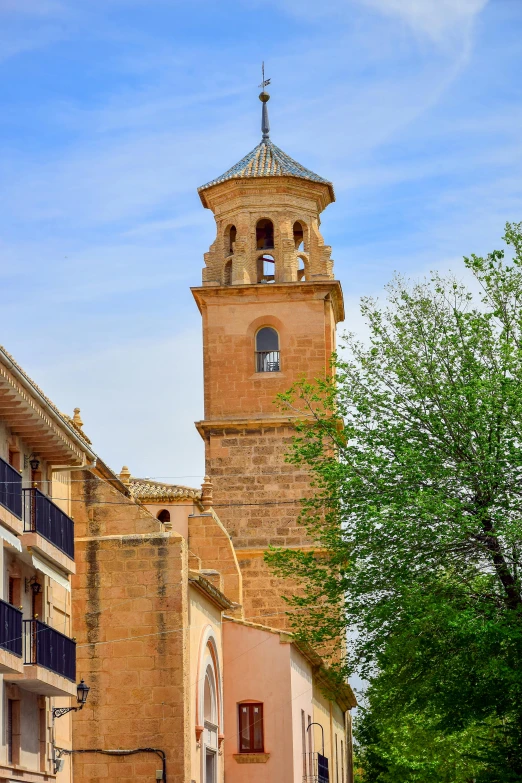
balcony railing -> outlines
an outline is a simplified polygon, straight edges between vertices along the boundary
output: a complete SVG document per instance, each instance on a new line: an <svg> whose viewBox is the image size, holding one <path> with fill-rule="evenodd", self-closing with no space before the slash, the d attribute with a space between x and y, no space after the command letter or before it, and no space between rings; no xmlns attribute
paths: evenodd
<svg viewBox="0 0 522 783"><path fill-rule="evenodd" d="M0 458L0 504L7 508L10 512L18 518L22 520L22 478L19 472L13 468L10 464Z"/></svg>
<svg viewBox="0 0 522 783"><path fill-rule="evenodd" d="M280 351L256 351L256 372L276 372L280 371Z"/></svg>
<svg viewBox="0 0 522 783"><path fill-rule="evenodd" d="M40 534L69 557L74 560L74 521L37 488L23 489L24 501L24 532L35 532Z"/></svg>
<svg viewBox="0 0 522 783"><path fill-rule="evenodd" d="M23 620L24 632L24 663L42 666L74 682L76 681L76 644L73 640L39 620Z"/></svg>
<svg viewBox="0 0 522 783"><path fill-rule="evenodd" d="M17 656L22 658L22 612L13 606L0 599L0 648L7 650Z"/></svg>
<svg viewBox="0 0 522 783"><path fill-rule="evenodd" d="M319 753L305 753L303 763L304 770L303 779L303 783L329 783L329 771L328 758Z"/></svg>

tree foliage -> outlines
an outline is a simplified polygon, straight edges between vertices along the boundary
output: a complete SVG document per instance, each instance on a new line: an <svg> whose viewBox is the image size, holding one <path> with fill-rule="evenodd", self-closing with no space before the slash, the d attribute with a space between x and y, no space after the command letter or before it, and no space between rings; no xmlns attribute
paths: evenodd
<svg viewBox="0 0 522 783"><path fill-rule="evenodd" d="M303 506L302 519L318 549L314 552L272 550L267 559L284 575L298 576L304 589L291 602L306 613L306 624L294 620L298 634L326 651L336 644L339 675L358 670L371 684L359 738L368 753L380 753L381 771L368 773L367 780L461 780L440 766L414 773L413 745L423 731L428 746L465 748L462 776L473 763L472 776L484 782L522 780L522 676L517 671L522 650L522 601L520 580L522 525L522 224L507 225L505 239L514 255L508 264L502 251L464 260L481 293L475 294L461 282L435 274L423 282L411 283L398 276L388 287L386 304L364 298L361 307L370 329L369 345L347 335L342 355L335 357L335 379L297 383L280 401L299 421L290 460L309 469L315 493ZM387 757L403 740L412 739L401 766ZM349 630L347 650L339 642ZM369 735L381 738L371 745Z"/></svg>

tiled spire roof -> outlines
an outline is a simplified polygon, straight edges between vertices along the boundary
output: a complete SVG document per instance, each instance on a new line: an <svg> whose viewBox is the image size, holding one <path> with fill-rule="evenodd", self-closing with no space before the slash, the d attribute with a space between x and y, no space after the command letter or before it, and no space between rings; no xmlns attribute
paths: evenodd
<svg viewBox="0 0 522 783"><path fill-rule="evenodd" d="M304 167L289 156L273 143L269 137L270 129L267 104L270 97L264 90L264 86L270 82L263 79L263 90L259 96L262 103L262 118L261 122L262 142L221 176L198 188L200 194L208 188L232 179L269 177L278 176L286 176L295 177L327 185L333 201L334 196L332 183Z"/></svg>
<svg viewBox="0 0 522 783"><path fill-rule="evenodd" d="M219 177L198 188L198 193L214 185L236 178L249 178L279 176L291 176L325 184L332 187L330 182L304 167L289 156L268 138L263 140L256 147L241 160Z"/></svg>

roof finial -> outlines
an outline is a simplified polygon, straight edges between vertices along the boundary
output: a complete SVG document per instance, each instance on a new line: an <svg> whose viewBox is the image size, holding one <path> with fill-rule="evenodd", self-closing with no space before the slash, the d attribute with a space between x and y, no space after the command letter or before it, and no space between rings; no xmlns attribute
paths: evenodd
<svg viewBox="0 0 522 783"><path fill-rule="evenodd" d="M270 128L268 115L267 103L271 96L265 91L265 87L271 83L271 79L265 79L264 62L263 60L262 67L262 82L259 86L263 89L259 96L262 103L262 121L261 125L262 133L262 140L265 141L269 139L269 134Z"/></svg>

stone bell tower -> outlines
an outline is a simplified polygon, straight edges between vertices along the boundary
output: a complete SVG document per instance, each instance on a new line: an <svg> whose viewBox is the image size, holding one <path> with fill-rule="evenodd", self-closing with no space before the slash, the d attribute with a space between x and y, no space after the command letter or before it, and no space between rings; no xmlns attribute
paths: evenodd
<svg viewBox="0 0 522 783"><path fill-rule="evenodd" d="M263 91L259 97L262 103L262 142L226 173L198 189L202 203L216 216L216 238L205 257L202 286L191 289L203 319L204 385L205 419L195 423L206 445L206 470L214 486L214 507L232 537L243 576L244 607L246 619L284 628L286 606L280 597L290 587L274 576L262 558L269 545L301 548L309 545L303 529L298 525L299 500L310 491L308 476L284 461L293 435L291 415L278 409L274 398L304 376L311 380L330 373L330 359L335 346L335 325L344 319L341 285L334 277L330 246L325 245L319 229L321 212L335 199L332 184L294 161L270 140L267 106L269 95Z"/></svg>

